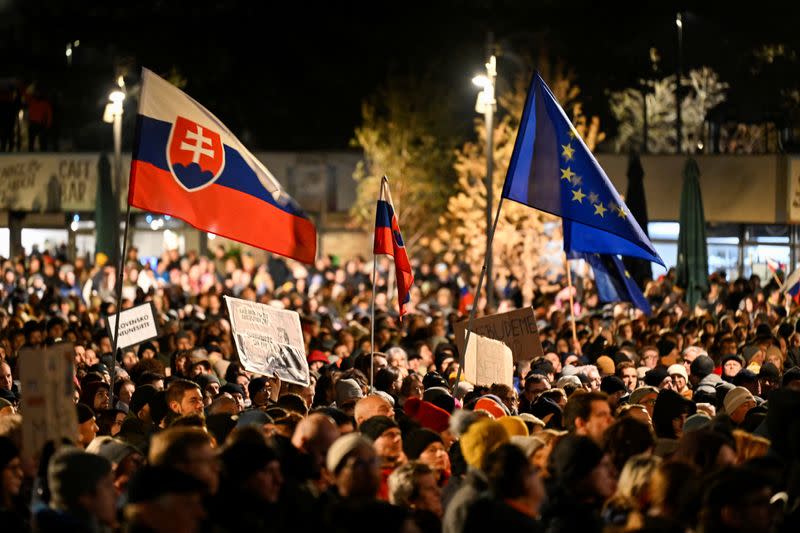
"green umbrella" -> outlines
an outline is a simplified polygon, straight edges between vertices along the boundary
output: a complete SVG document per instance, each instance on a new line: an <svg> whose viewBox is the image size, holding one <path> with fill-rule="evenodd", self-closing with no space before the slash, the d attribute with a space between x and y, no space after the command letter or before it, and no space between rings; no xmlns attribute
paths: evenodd
<svg viewBox="0 0 800 533"><path fill-rule="evenodd" d="M98 164L98 179L96 195L95 215L96 233L96 253L102 253L107 256L109 263L114 264L118 255L119 241L119 219L116 201L111 182L111 167L107 154L101 154Z"/></svg>
<svg viewBox="0 0 800 533"><path fill-rule="evenodd" d="M677 284L686 290L686 301L691 307L695 305L707 288L708 264L704 212L701 192L699 184L699 167L694 159L688 158L683 173L684 177L681 195L680 224L677 265Z"/></svg>

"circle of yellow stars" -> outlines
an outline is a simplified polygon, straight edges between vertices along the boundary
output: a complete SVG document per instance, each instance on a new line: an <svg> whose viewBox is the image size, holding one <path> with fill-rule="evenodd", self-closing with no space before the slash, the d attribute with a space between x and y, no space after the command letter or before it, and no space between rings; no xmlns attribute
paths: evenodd
<svg viewBox="0 0 800 533"><path fill-rule="evenodd" d="M573 171L569 163L574 162L575 152L572 142L576 137L577 133L572 129L568 132L569 139L566 144L560 144L562 150L561 155L565 168L560 168L561 174L561 180L566 182L567 186L571 187L572 196L571 201L583 204L584 199L588 200L589 205L594 208L594 215L605 218L605 214L609 211L616 214L618 218L624 219L628 216L624 206L618 204L613 200L605 204L600 199L598 194L590 190L588 194L583 192L582 186L583 182L582 178Z"/></svg>

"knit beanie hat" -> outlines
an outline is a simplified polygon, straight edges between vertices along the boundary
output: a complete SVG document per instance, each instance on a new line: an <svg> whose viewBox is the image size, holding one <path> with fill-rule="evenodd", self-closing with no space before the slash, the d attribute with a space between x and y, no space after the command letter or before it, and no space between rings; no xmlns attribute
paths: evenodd
<svg viewBox="0 0 800 533"><path fill-rule="evenodd" d="M510 438L505 428L498 421L487 419L483 419L470 425L465 434L461 438L459 442L463 457L468 465L474 468L483 469L485 460L487 456L501 445L509 442Z"/></svg>
<svg viewBox="0 0 800 533"><path fill-rule="evenodd" d="M361 388L355 379L347 378L343 379L339 379L335 385L335 393L336 405L340 408L347 403L356 400L360 399L364 396Z"/></svg>
<svg viewBox="0 0 800 533"><path fill-rule="evenodd" d="M455 401L447 388L436 386L425 390L422 397L422 400L430 403L446 411L450 414L455 410Z"/></svg>
<svg viewBox="0 0 800 533"><path fill-rule="evenodd" d="M684 434L693 431L699 430L705 428L709 426L711 422L711 418L704 412L697 412L696 414L689 416L686 420L684 424L683 429Z"/></svg>
<svg viewBox="0 0 800 533"><path fill-rule="evenodd" d="M90 442L86 449L86 452L98 455L107 459L113 465L119 465L125 458L134 453L139 453L133 446L119 439L108 436L98 436Z"/></svg>
<svg viewBox="0 0 800 533"><path fill-rule="evenodd" d="M729 415L733 413L735 410L748 401L755 401L751 392L744 387L738 386L727 392L724 399L724 405L725 413Z"/></svg>
<svg viewBox="0 0 800 533"><path fill-rule="evenodd" d="M647 385L655 387L659 387L664 380L669 377L669 375L666 367L658 366L646 372L644 380Z"/></svg>
<svg viewBox="0 0 800 533"><path fill-rule="evenodd" d="M51 491L51 506L57 510L67 510L72 509L76 506L81 495L95 491L98 483L102 478L111 472L112 465L106 458L80 450L71 446L62 448L53 455L48 466L48 485Z"/></svg>
<svg viewBox="0 0 800 533"><path fill-rule="evenodd" d="M508 414L501 404L488 396L482 396L476 403L474 407L474 411L482 410L487 412L493 416L496 419L502 418Z"/></svg>
<svg viewBox="0 0 800 533"><path fill-rule="evenodd" d="M529 434L526 424L523 420L516 416L506 416L497 420L506 430L510 437L517 436L528 436Z"/></svg>
<svg viewBox="0 0 800 533"><path fill-rule="evenodd" d="M393 419L386 416L378 415L379 416L374 416L362 422L358 429L361 434L373 441L377 440L384 432L390 429L400 427Z"/></svg>
<svg viewBox="0 0 800 533"><path fill-rule="evenodd" d="M688 374L684 365L682 364L673 364L668 367L667 371L670 376L677 375L682 376L688 383Z"/></svg>
<svg viewBox="0 0 800 533"><path fill-rule="evenodd" d="M438 442L443 444L443 440L439 434L429 429L422 428L413 430L403 438L403 450L409 460L416 460L430 444Z"/></svg>
<svg viewBox="0 0 800 533"><path fill-rule="evenodd" d="M601 461L603 457L603 450L597 446L591 438L585 436L567 435L560 440L553 449L549 460L553 470L553 475L556 481L568 487L573 485L585 478Z"/></svg>
<svg viewBox="0 0 800 533"><path fill-rule="evenodd" d="M511 444L515 445L525 453L526 457L530 457L539 449L546 445L545 441L535 436L511 436Z"/></svg>
<svg viewBox="0 0 800 533"><path fill-rule="evenodd" d="M228 382L220 388L220 393L239 394L244 396L244 388L240 384L236 383Z"/></svg>
<svg viewBox="0 0 800 533"><path fill-rule="evenodd" d="M78 423L82 424L92 419L95 415L92 409L87 405L83 403L78 403L76 406L77 411Z"/></svg>
<svg viewBox="0 0 800 533"><path fill-rule="evenodd" d="M704 355L700 355L690 364L690 371L692 375L702 379L713 372L715 367L713 360L708 356Z"/></svg>
<svg viewBox="0 0 800 533"><path fill-rule="evenodd" d="M236 418L236 427L242 427L251 425L260 427L273 422L273 418L259 409L249 409L239 414Z"/></svg>
<svg viewBox="0 0 800 533"><path fill-rule="evenodd" d="M404 403L404 408L407 415L419 422L422 427L430 429L436 432L441 432L447 430L449 425L450 413L443 409L427 401L422 401L418 398L410 398Z"/></svg>
<svg viewBox="0 0 800 533"><path fill-rule="evenodd" d="M372 442L359 433L353 432L339 437L330 447L327 453L326 460L326 465L327 469L330 473L335 474L346 457L361 446L372 447Z"/></svg>
<svg viewBox="0 0 800 533"><path fill-rule="evenodd" d="M102 389L110 390L110 386L103 381L93 381L84 385L80 397L80 401L92 408L94 408L94 402L97 392Z"/></svg>
<svg viewBox="0 0 800 533"><path fill-rule="evenodd" d="M615 365L613 360L611 357L604 355L601 356L596 359L596 365L601 375L613 375L615 371Z"/></svg>
<svg viewBox="0 0 800 533"><path fill-rule="evenodd" d="M601 381L600 388L601 391L607 394L615 394L616 392L625 391L627 390L623 381L619 377L612 375L608 375L603 377Z"/></svg>
<svg viewBox="0 0 800 533"><path fill-rule="evenodd" d="M158 391L153 385L148 384L142 385L136 388L132 394L129 406L129 412L137 414L155 397Z"/></svg>

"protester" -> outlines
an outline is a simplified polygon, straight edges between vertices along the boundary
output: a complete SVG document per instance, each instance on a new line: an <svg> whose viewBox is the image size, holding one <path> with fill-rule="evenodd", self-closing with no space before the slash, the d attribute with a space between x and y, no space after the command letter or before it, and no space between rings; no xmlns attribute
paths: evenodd
<svg viewBox="0 0 800 533"><path fill-rule="evenodd" d="M116 503L117 493L114 489L111 463L105 458L71 447L65 447L54 454L50 461L47 472L47 481L51 496L50 506L36 513L34 520L34 529L43 533L69 531L101 531L104 526L113 527L117 524L116 513Z"/></svg>
<svg viewBox="0 0 800 533"><path fill-rule="evenodd" d="M380 263L376 299L376 350L373 355L370 330L371 260L323 257L309 267L271 256L261 265L248 253L213 250L211 257L168 250L155 264L130 254L123 271L123 307L153 303L159 335L112 356L106 318L115 311L115 268L44 251L6 261L0 292L0 464L3 474L0 503L0 529L12 531L15 523L50 531L65 524L78 530L293 531L459 531L495 528L563 531L632 530L768 530L774 517L777 531L796 531L798 516L796 413L800 410L800 334L797 330L798 305L775 292L775 283L711 277L715 302L688 308L671 272L649 281L646 295L654 309L649 317L623 303L602 306L592 278L577 276L575 331L558 295L566 282L557 272L543 273L523 306L498 288L498 309L531 308L545 356L514 362L511 381L478 385L455 381L460 358L454 329L476 301L479 316L496 312L460 290L476 274L463 265L412 260L418 278L401 321L385 281L389 263ZM58 437L90 452L66 461L51 447L23 450L23 428L35 389L20 381L20 350L50 346L60 337L72 342L74 369L70 386L78 427ZM247 370L221 296L237 297L298 312L309 373L306 385ZM739 471L756 468L770 479L747 482ZM744 485L728 495L721 487L731 479ZM768 494L776 507L762 506Z"/></svg>

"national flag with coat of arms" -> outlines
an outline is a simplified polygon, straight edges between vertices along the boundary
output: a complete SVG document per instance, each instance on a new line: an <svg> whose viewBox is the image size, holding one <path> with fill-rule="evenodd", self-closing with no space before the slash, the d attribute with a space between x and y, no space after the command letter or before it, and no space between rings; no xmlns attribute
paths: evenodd
<svg viewBox="0 0 800 533"><path fill-rule="evenodd" d="M410 298L410 290L414 280L412 269L401 234L397 216L394 209L387 178L383 177L381 183L379 198L377 203L373 254L377 255L382 254L393 256L395 265L396 281L398 292L398 300L400 319L406 312L406 306Z"/></svg>
<svg viewBox="0 0 800 533"><path fill-rule="evenodd" d="M317 237L313 223L294 200L286 194L273 174L243 145L218 118L189 96L149 70L143 69L136 135L131 171L128 204L150 212L174 216L201 230L209 232L306 263L314 263Z"/></svg>

